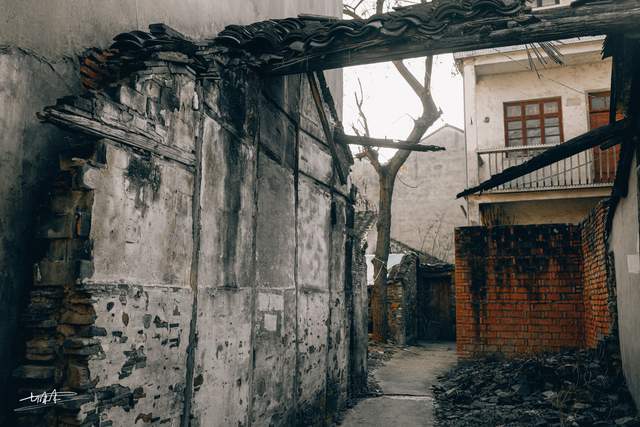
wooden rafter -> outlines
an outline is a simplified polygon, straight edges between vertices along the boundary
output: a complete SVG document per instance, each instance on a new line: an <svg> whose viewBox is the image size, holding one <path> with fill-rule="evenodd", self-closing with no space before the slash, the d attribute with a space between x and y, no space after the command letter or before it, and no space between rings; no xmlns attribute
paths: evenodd
<svg viewBox="0 0 640 427"><path fill-rule="evenodd" d="M351 145L356 145L370 147L377 147L390 148L422 152L426 152L445 151L444 147L432 145L421 145L405 141L389 139L371 138L372 137L347 135L342 133L336 132L335 138L336 142Z"/></svg>
<svg viewBox="0 0 640 427"><path fill-rule="evenodd" d="M310 85L311 92L321 123L332 157L335 168L341 184L347 184L347 179L348 171L345 171L339 157L338 151L331 126L326 115L320 91L316 77L313 73L307 73L307 78Z"/></svg>

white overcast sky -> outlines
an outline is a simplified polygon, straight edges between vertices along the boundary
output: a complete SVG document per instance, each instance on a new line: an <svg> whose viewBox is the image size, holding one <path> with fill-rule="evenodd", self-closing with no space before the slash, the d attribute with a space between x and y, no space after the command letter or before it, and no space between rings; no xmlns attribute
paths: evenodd
<svg viewBox="0 0 640 427"><path fill-rule="evenodd" d="M344 105L343 120L347 134L354 134L351 125L358 120L358 112L353 93L359 91L358 78L361 81L364 93L364 110L367 116L372 137L384 138L405 139L409 134L413 125L412 118L420 117L421 105L416 95L398 73L392 63L376 64L344 68ZM435 102L443 112L441 119L427 132L429 133L447 123L463 129L464 123L462 77L455 69L453 58L451 54L436 56L434 60L432 83L432 91ZM424 71L424 58L418 58L405 61L419 81L423 81ZM383 157L387 156L394 151L385 151Z"/></svg>

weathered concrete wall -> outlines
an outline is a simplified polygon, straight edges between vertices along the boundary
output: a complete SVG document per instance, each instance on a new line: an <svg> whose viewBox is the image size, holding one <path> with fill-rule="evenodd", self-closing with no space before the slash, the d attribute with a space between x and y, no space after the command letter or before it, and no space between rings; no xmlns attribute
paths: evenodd
<svg viewBox="0 0 640 427"><path fill-rule="evenodd" d="M81 119L123 131L118 143L107 139L95 141L76 132L72 145L85 141L75 151L64 155L57 191L72 201L79 190L86 200L80 209L77 202L62 212L49 207L44 232L49 245L65 255L60 259L48 255L36 265L36 284L47 290L58 285L61 292L46 295L47 311L41 308L42 291L31 293L27 314L40 322L32 326L24 364L15 372L25 390L70 389L82 395L75 408L49 408L47 425L60 423L134 425L137 421L178 424L187 420L193 425L331 425L337 412L344 407L349 390L360 389L366 377L366 349L364 307L365 279L361 268L352 273L354 245L352 194L337 182L316 111L311 107L306 80L298 76L264 81L246 70L219 69L221 80L199 83L187 67L173 64L135 73L109 95L100 93L64 100L54 110L70 111ZM143 131L158 138L153 148L134 146ZM67 256L71 239L82 243L81 258ZM47 339L49 328L61 339ZM35 419L26 417L19 420L27 426Z"/></svg>
<svg viewBox="0 0 640 427"><path fill-rule="evenodd" d="M136 29L145 31L150 23L162 22L179 29L191 37L201 39L210 38L230 24L247 24L272 18L283 18L296 16L301 13L311 13L332 16L340 16L342 2L335 0L316 2L309 0L272 0L268 1L250 0L241 2L190 0L178 3L167 0L137 0L126 2L110 0L97 3L81 3L75 4L62 0L56 0L43 3L36 0L29 0L17 3L10 0L1 0L0 10L6 11L6 18L0 31L1 44L15 45L34 50L48 57L56 57L75 53L89 46L104 46L115 34Z"/></svg>
<svg viewBox="0 0 640 427"><path fill-rule="evenodd" d="M640 307L640 289L639 246L640 242L638 220L639 222L638 189L640 188L637 156L632 165L632 170L629 180L629 190L628 197L621 199L616 209L608 244L614 258L617 294L618 324L620 344L625 377L630 391L634 398L636 405L640 405L640 367L637 362L640 358L640 342L637 337L640 326L640 316L638 316L638 307Z"/></svg>
<svg viewBox="0 0 640 427"><path fill-rule="evenodd" d="M89 46L107 47L116 33L137 29L146 30L148 23L164 22L195 38L211 38L226 25L252 22L270 18L280 18L305 13L339 16L341 8L341 0L329 0L321 2L284 0L239 2L193 0L182 2L136 0L129 2L113 1L72 3L65 1L40 2L0 0L0 7L4 19L0 31L0 121L3 131L0 137L0 195L3 202L0 206L0 227L3 237L0 247L0 276L4 285L0 298L0 388L9 390L10 372L16 365L16 331L20 311L24 306L30 281L33 248L29 245L33 240L36 219L33 214L49 181L56 174L55 165L61 145L61 131L51 126L42 126L34 115L61 96L80 93L77 58ZM327 78L337 100L341 98L341 72L329 72ZM0 414L4 414L7 398L0 401Z"/></svg>
<svg viewBox="0 0 640 427"><path fill-rule="evenodd" d="M581 222L589 213L602 199L600 198L585 198L565 199L538 200L524 201L515 201L503 203L490 203L481 205L480 212L482 216L484 210L497 208L501 210L508 224L526 225L541 224L566 223L577 224Z"/></svg>
<svg viewBox="0 0 640 427"><path fill-rule="evenodd" d="M395 184L392 205L392 216L391 237L405 244L449 262L453 262L454 256L453 236L455 227L468 224L465 216L466 202L462 199L456 200L455 195L464 188L466 181L464 133L457 128L447 125L425 138L424 143L446 147L446 151L429 153L413 153L399 171ZM351 178L368 204L367 209L377 210L379 191L377 173L366 159L355 162ZM368 234L369 254L375 252L375 228Z"/></svg>
<svg viewBox="0 0 640 427"><path fill-rule="evenodd" d="M351 296L349 303L349 308L353 313L349 330L350 334L349 346L350 344L349 382L350 394L357 396L367 391L367 369L368 327L368 298L366 251L364 240L354 239L352 243L352 253L351 266L345 270L352 272L351 279L347 275L347 283L351 289L347 288L347 297ZM353 225L353 218L348 217L347 223ZM355 215L351 212L351 216Z"/></svg>
<svg viewBox="0 0 640 427"><path fill-rule="evenodd" d="M36 218L33 214L48 190L40 185L51 180L57 159L56 154L61 146L61 131L49 126L42 126L34 116L44 105L53 104L57 98L69 93L70 89L64 84L75 76L72 62L67 60L49 62L16 48L3 47L0 41L0 144L0 235L0 281L2 285L0 296L0 388L11 396L10 373L17 363L16 356L18 320L31 279L31 265L33 261L33 241ZM7 405L9 399L0 399L0 425Z"/></svg>

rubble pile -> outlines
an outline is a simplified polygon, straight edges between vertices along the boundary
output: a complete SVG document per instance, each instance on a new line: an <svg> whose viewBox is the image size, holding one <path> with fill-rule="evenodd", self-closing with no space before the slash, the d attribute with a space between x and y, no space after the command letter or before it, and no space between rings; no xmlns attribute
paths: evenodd
<svg viewBox="0 0 640 427"><path fill-rule="evenodd" d="M557 353L528 358L510 360L484 359L462 363L452 371L439 378L439 383L433 386L436 402L436 417L440 426L636 426L640 426L640 422L623 377L619 355L615 353L605 355L604 351L583 350Z"/></svg>

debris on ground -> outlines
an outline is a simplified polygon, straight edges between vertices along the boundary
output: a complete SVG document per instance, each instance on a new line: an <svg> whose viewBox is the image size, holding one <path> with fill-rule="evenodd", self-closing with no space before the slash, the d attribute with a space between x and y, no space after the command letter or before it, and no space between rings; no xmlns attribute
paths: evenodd
<svg viewBox="0 0 640 427"><path fill-rule="evenodd" d="M379 396L383 394L382 390L375 378L373 374L379 367L383 366L386 361L390 360L399 347L392 344L388 344L378 343L370 340L368 348L368 370L367 387L369 396Z"/></svg>
<svg viewBox="0 0 640 427"><path fill-rule="evenodd" d="M571 351L510 360L483 359L461 363L453 370L439 378L439 383L433 386L436 402L436 417L439 426L510 426L640 426L640 422L632 398L627 389L621 368L620 355L614 352L589 350Z"/></svg>

